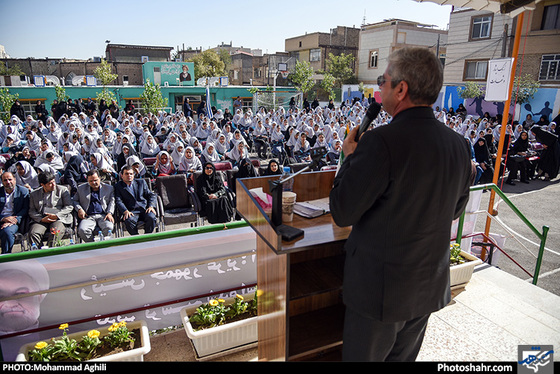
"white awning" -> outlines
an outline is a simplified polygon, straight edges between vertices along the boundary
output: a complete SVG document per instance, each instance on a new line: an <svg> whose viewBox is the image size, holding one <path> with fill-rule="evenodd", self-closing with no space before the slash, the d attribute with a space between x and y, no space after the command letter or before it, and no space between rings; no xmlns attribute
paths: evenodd
<svg viewBox="0 0 560 374"><path fill-rule="evenodd" d="M526 10L535 10L536 4L542 0L414 0L421 3L424 2L430 2L442 5L451 5L460 8L469 8L477 10L487 10L496 13L503 13L514 17Z"/></svg>

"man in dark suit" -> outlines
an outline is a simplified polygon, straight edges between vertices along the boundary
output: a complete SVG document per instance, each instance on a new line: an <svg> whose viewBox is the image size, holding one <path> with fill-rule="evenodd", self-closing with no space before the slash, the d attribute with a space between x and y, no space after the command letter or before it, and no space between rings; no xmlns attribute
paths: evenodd
<svg viewBox="0 0 560 374"><path fill-rule="evenodd" d="M138 235L138 221L140 220L144 222L145 233L150 233L154 231L156 224L156 214L155 207L157 203L156 196L148 187L146 182L142 179L134 179L135 171L131 166L126 166L122 168L121 176L122 180L115 185L115 195L116 205L124 221L126 228L130 235Z"/></svg>
<svg viewBox="0 0 560 374"><path fill-rule="evenodd" d="M4 172L2 175L2 187L0 187L0 241L2 254L7 253L11 253L14 243L15 237L24 216L28 215L29 205L29 190L25 187L16 185L16 181L14 175L10 172Z"/></svg>
<svg viewBox="0 0 560 374"><path fill-rule="evenodd" d="M97 169L93 169L86 172L87 182L79 186L73 198L74 207L80 220L78 227L78 234L83 241L88 242L94 241L94 236L97 228L102 231L104 237L107 237L114 226L114 220L113 215L115 207L114 189L110 184L102 183Z"/></svg>
<svg viewBox="0 0 560 374"><path fill-rule="evenodd" d="M356 143L357 126L349 133L343 145L345 158L337 175L330 196L330 207L334 221L340 226L353 226L345 247L346 253L343 296L346 309L343 342L343 359L347 361L414 361L421 346L427 322L431 313L444 307L450 302L449 270L449 250L452 221L462 213L468 201L471 171L470 152L464 139L435 119L431 106L436 100L442 85L442 66L434 54L426 48L404 48L391 55L387 69L378 79L383 107L393 118L390 124L365 132Z"/></svg>

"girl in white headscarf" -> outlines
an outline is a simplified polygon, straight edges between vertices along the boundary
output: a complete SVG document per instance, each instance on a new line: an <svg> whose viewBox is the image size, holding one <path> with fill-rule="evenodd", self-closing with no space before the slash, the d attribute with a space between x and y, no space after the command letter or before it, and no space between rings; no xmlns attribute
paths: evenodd
<svg viewBox="0 0 560 374"><path fill-rule="evenodd" d="M38 181L38 175L36 171L30 163L26 161L19 161L14 165L15 173L14 173L16 180L16 184L27 187L30 190L38 188L40 185Z"/></svg>
<svg viewBox="0 0 560 374"><path fill-rule="evenodd" d="M221 161L222 158L218 153L215 148L214 143L208 142L207 141L205 148L202 153L202 159L203 163L205 162L209 162L213 163Z"/></svg>
<svg viewBox="0 0 560 374"><path fill-rule="evenodd" d="M90 160L93 168L97 169L99 172L102 180L113 178L116 172L111 164L104 156L99 153L92 153L90 156Z"/></svg>
<svg viewBox="0 0 560 374"><path fill-rule="evenodd" d="M225 135L226 134L221 133L220 134L216 143L215 144L215 149L218 154L223 157L229 149L229 144Z"/></svg>
<svg viewBox="0 0 560 374"><path fill-rule="evenodd" d="M136 173L136 177L143 177L146 175L147 169L145 165L140 159L137 155L132 155L126 159L126 165L133 168Z"/></svg>
<svg viewBox="0 0 560 374"><path fill-rule="evenodd" d="M161 151L157 156L156 162L154 166L154 173L156 176L165 175L172 175L176 173L176 170L172 159L170 155L167 151Z"/></svg>
<svg viewBox="0 0 560 374"><path fill-rule="evenodd" d="M140 150L142 157L156 157L160 150L159 146L155 140L155 139L150 133L145 139L142 143L140 149Z"/></svg>
<svg viewBox="0 0 560 374"><path fill-rule="evenodd" d="M239 141L235 143L236 144L232 147L231 151L226 154L227 158L232 161L233 164L236 165L243 159L248 157L248 152L246 144L242 141Z"/></svg>
<svg viewBox="0 0 560 374"><path fill-rule="evenodd" d="M189 175L193 173L202 171L202 164L200 160L196 155L192 146L188 146L185 150L183 157L181 159L178 170L183 173L189 174Z"/></svg>
<svg viewBox="0 0 560 374"><path fill-rule="evenodd" d="M170 155L173 163L177 169L179 165L182 158L184 154L185 146L180 142L179 141L173 150Z"/></svg>

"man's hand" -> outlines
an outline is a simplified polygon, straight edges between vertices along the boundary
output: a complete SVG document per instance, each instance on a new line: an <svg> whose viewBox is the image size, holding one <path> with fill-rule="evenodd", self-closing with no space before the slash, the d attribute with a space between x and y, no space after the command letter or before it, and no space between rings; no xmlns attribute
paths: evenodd
<svg viewBox="0 0 560 374"><path fill-rule="evenodd" d="M104 219L107 221L111 221L109 222L114 223L114 219L111 213L108 213L105 217Z"/></svg>
<svg viewBox="0 0 560 374"><path fill-rule="evenodd" d="M50 223L54 222L58 220L58 217L54 214L47 214L42 218L41 222L46 223Z"/></svg>
<svg viewBox="0 0 560 374"><path fill-rule="evenodd" d="M123 214L123 219L126 220L131 217L135 215L131 212L127 210Z"/></svg>
<svg viewBox="0 0 560 374"><path fill-rule="evenodd" d="M80 219L83 219L88 216L87 215L85 211L86 210L80 209L77 214Z"/></svg>
<svg viewBox="0 0 560 374"><path fill-rule="evenodd" d="M156 214L156 212L154 208L155 207L149 207L146 209L146 213L151 213L149 212Z"/></svg>
<svg viewBox="0 0 560 374"><path fill-rule="evenodd" d="M355 140L357 134L359 129L359 126L355 126L347 135L344 141L342 146L342 150L344 154L345 157L351 154L355 151L356 148L358 143Z"/></svg>
<svg viewBox="0 0 560 374"><path fill-rule="evenodd" d="M2 218L1 222L3 223L12 225L13 224L17 224L17 217L13 216L7 216L3 218ZM8 226L10 225L5 225L2 227Z"/></svg>

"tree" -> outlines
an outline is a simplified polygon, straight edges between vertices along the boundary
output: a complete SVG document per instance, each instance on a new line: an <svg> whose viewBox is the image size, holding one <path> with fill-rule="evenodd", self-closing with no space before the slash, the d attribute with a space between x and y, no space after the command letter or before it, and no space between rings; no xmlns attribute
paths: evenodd
<svg viewBox="0 0 560 374"><path fill-rule="evenodd" d="M102 100L105 100L105 102L109 103L113 100L117 100L115 94L107 89L106 86L114 81L118 78L118 74L113 74L112 72L111 65L107 63L106 59L102 59L100 65L94 70L94 75L96 79L100 81L103 87L102 91L98 93L96 99L98 103Z"/></svg>
<svg viewBox="0 0 560 374"><path fill-rule="evenodd" d="M321 88L326 91L330 100L334 100L336 95L335 96L334 88L336 81L334 77L329 73L325 73L324 76L323 80L321 82Z"/></svg>
<svg viewBox="0 0 560 374"><path fill-rule="evenodd" d="M202 77L212 77L227 76L226 64L215 51L211 50L207 50L199 54L192 56L189 61L194 62L195 68L195 81Z"/></svg>
<svg viewBox="0 0 560 374"><path fill-rule="evenodd" d="M313 77L314 73L313 69L307 61L297 61L293 72L289 74L289 78L293 83L297 90L301 91L304 95L312 89L315 84Z"/></svg>
<svg viewBox="0 0 560 374"><path fill-rule="evenodd" d="M525 76L515 76L514 80L511 99L512 103L522 104L527 102L534 97L534 95L538 90L540 86L540 82L536 81L532 78L530 74L526 74Z"/></svg>
<svg viewBox="0 0 560 374"><path fill-rule="evenodd" d="M0 75L11 76L20 76L25 74L17 64L9 68L3 64L0 64Z"/></svg>
<svg viewBox="0 0 560 374"><path fill-rule="evenodd" d="M147 113L157 113L157 111L164 108L168 106L168 99L163 98L159 84L153 84L148 79L144 85L144 91L141 95L143 106Z"/></svg>
<svg viewBox="0 0 560 374"><path fill-rule="evenodd" d="M106 86L114 81L118 78L118 74L113 74L112 72L111 65L107 63L106 59L102 59L100 65L95 69L94 74L97 80L101 82L102 86Z"/></svg>
<svg viewBox="0 0 560 374"><path fill-rule="evenodd" d="M462 87L458 88L458 94L460 98L464 99L475 98L479 98L484 96L485 92L482 86L474 82L468 81L467 81L464 87Z"/></svg>
<svg viewBox="0 0 560 374"><path fill-rule="evenodd" d="M347 83L355 78L354 73L352 66L355 59L353 55L349 54L341 54L336 56L329 52L329 56L326 62L326 72L334 77L336 86L339 88L345 83Z"/></svg>
<svg viewBox="0 0 560 374"><path fill-rule="evenodd" d="M67 101L69 97L66 93L66 92L65 88L59 85L56 85L55 87L55 91L56 97L58 102Z"/></svg>
<svg viewBox="0 0 560 374"><path fill-rule="evenodd" d="M19 98L19 94L11 94L8 88L0 88L0 117L7 125L10 121L10 110L15 101Z"/></svg>

